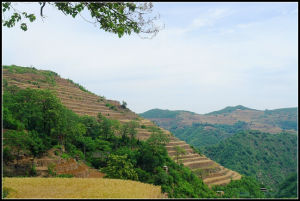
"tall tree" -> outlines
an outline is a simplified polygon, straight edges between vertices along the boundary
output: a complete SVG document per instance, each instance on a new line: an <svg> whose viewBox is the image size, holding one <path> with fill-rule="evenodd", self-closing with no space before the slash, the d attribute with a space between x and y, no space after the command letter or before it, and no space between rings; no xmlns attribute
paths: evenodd
<svg viewBox="0 0 300 201"><path fill-rule="evenodd" d="M118 2L38 2L40 5L40 16L45 19L44 10L48 4L54 7L65 14L74 17L81 16L84 20L93 24L106 31L116 34L121 37L125 34L129 35L133 32L137 33L143 38L152 38L163 28L154 23L155 21L159 19L159 15L153 15L152 11L153 5L152 3ZM20 28L25 31L28 29L26 22L24 22L24 18L32 22L36 20L36 15L33 13L22 12L15 8L17 3L13 4L11 2L2 2L2 24L9 28L14 27L20 21ZM82 15L85 9L92 21L88 20ZM142 34L147 36L140 35Z"/></svg>

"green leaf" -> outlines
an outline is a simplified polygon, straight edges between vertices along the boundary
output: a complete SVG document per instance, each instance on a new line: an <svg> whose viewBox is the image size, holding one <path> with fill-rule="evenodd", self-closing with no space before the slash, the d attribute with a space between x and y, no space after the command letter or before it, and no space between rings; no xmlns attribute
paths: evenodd
<svg viewBox="0 0 300 201"><path fill-rule="evenodd" d="M27 31L27 27L26 23L22 23L20 27L23 31Z"/></svg>

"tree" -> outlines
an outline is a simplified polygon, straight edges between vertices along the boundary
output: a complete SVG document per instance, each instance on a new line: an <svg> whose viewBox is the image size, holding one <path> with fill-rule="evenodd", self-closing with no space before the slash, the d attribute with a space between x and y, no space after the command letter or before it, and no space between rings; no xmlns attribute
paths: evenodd
<svg viewBox="0 0 300 201"><path fill-rule="evenodd" d="M138 176L134 169L134 167L132 163L127 159L127 155L122 156L111 154L108 159L108 162L107 167L103 168L101 168L101 171L106 173L107 174L106 177L113 178L125 179L138 180Z"/></svg>
<svg viewBox="0 0 300 201"><path fill-rule="evenodd" d="M10 147L12 147L15 152L16 157L17 161L16 166L18 167L21 154L22 153L26 154L29 150L29 143L30 139L27 132L23 131L19 131L9 130L10 131L6 131L4 135L4 145L6 145Z"/></svg>
<svg viewBox="0 0 300 201"><path fill-rule="evenodd" d="M124 101L122 101L122 103L121 107L124 109L128 108L127 107L127 103Z"/></svg>
<svg viewBox="0 0 300 201"><path fill-rule="evenodd" d="M106 31L118 34L119 38L126 34L130 35L133 32L146 35L146 37L139 35L143 38L152 38L163 28L153 23L154 21L159 19L159 15L151 16L153 4L152 3L114 2L39 2L40 6L40 17L45 18L43 11L44 11L46 5L50 5L67 15L71 16L74 18L78 16L78 14L86 21L91 23ZM20 28L24 31L28 29L26 23L22 19L27 19L31 22L36 21L36 15L32 13L22 12L17 10L11 2L2 2L2 25L10 28L15 26L17 22L21 22ZM84 10L87 10L89 15L93 21L87 20L82 14ZM6 18L6 14L10 14L10 17Z"/></svg>
<svg viewBox="0 0 300 201"><path fill-rule="evenodd" d="M186 152L183 148L179 146L175 146L174 148L175 152L175 154L177 162L177 164L179 160L179 156L186 154Z"/></svg>
<svg viewBox="0 0 300 201"><path fill-rule="evenodd" d="M131 150L133 147L133 142L137 134L137 130L135 129L140 125L135 121L130 121L128 124L128 132L130 136L131 144Z"/></svg>
<svg viewBox="0 0 300 201"><path fill-rule="evenodd" d="M151 135L147 140L148 143L152 146L159 146L167 144L169 141L170 140L169 137L160 130L156 131L153 131Z"/></svg>

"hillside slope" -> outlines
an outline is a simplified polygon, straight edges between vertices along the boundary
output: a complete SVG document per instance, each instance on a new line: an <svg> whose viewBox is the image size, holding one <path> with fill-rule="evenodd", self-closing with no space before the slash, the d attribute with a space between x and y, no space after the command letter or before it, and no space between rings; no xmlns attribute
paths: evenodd
<svg viewBox="0 0 300 201"><path fill-rule="evenodd" d="M297 136L294 134L284 133L273 135L275 134L262 133L258 131L244 131L236 134L213 146L208 146L204 148L204 153L226 167L242 173L243 175L253 176L275 192L279 190L280 183L284 181L290 174L297 172Z"/></svg>
<svg viewBox="0 0 300 201"><path fill-rule="evenodd" d="M137 130L137 138L141 140L145 140L149 138L152 133L151 129L158 127L149 120L140 117L136 114L120 104L118 101L108 100L103 97L95 95L79 85L69 80L61 78L55 72L38 70L31 68L27 68L15 66L10 67L8 66L4 66L3 71L3 86L7 85L10 86L15 85L21 88L33 88L48 89L54 92L64 105L79 115L87 115L96 117L100 113L108 118L118 120L122 123L128 122L134 120L138 122L139 126ZM236 172L225 169L221 166L208 158L204 160L197 160L202 157L187 146L183 147L189 153L189 161L182 163L193 170L194 168L203 169L208 179L203 181L210 185L226 184L230 182L230 179L240 179L241 175ZM171 158L173 155L172 146L177 144L175 143L180 140L172 136L171 133L163 128L158 128L161 130L171 138L171 144L166 145Z"/></svg>
<svg viewBox="0 0 300 201"><path fill-rule="evenodd" d="M157 109L149 110L139 115L143 117L153 121L162 127L166 129L170 129L173 127L181 128L185 126L191 126L198 123L203 124L220 124L233 125L239 121L247 123L247 129L258 130L263 132L274 133L279 133L283 131L294 133L298 132L297 131L297 107L293 108L286 108L271 110L266 110L264 111L251 109L240 105L233 107L227 107L221 110L213 112L206 114L197 114L192 112L184 111L176 110L178 111L163 110ZM164 116L161 114L169 114Z"/></svg>

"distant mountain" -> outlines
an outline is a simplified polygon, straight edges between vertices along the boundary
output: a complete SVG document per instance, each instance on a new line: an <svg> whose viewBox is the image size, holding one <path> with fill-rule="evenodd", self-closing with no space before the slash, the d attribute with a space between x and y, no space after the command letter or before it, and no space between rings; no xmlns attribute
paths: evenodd
<svg viewBox="0 0 300 201"><path fill-rule="evenodd" d="M192 112L181 110L172 111L170 110L154 109L152 109L146 112L142 113L142 116L145 118L174 118L178 115L182 113L197 114Z"/></svg>
<svg viewBox="0 0 300 201"><path fill-rule="evenodd" d="M139 114L143 117L153 121L160 126L166 129L170 129L173 127L182 128L186 126L191 126L196 123L197 124L218 124L233 125L240 121L241 122L245 122L248 129L257 130L264 132L273 133L279 133L283 131L294 133L298 132L297 131L297 119L298 107L289 108L285 108L272 110L265 110L265 111L248 108L241 105L239 105L234 107L230 106L218 111L211 112L206 114L197 114L193 112L177 110L176 111L155 109Z"/></svg>
<svg viewBox="0 0 300 201"><path fill-rule="evenodd" d="M219 114L230 113L236 110L253 110L255 109L248 108L241 105L237 105L239 106L233 106L235 107L229 106L221 110L208 113L205 115L215 115Z"/></svg>

